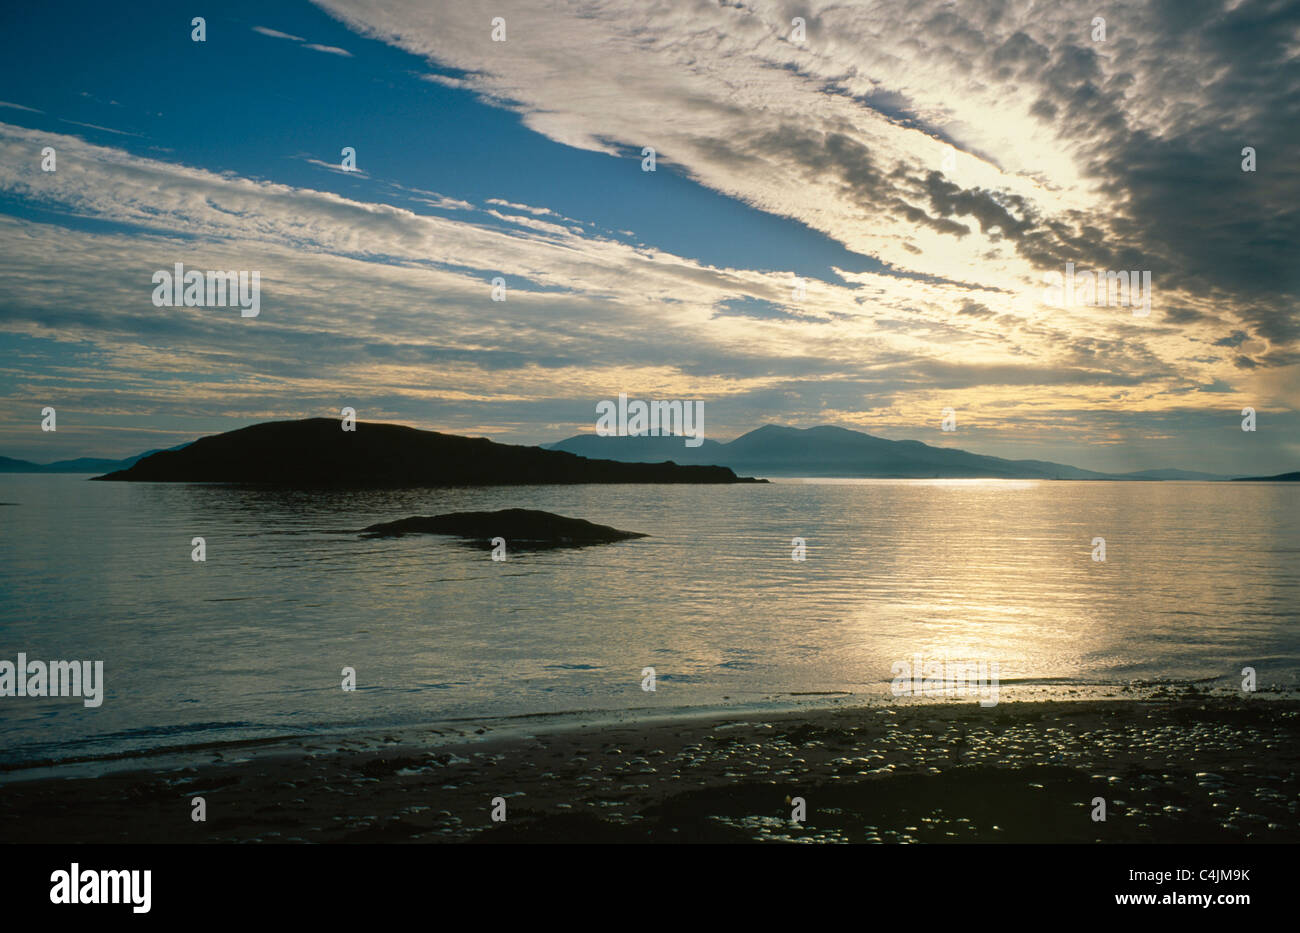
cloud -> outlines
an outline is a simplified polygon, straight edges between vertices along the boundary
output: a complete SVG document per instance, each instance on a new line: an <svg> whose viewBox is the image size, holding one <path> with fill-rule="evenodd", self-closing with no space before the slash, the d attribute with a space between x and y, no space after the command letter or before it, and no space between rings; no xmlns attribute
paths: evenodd
<svg viewBox="0 0 1300 933"><path fill-rule="evenodd" d="M138 137L143 138L142 134L128 132L115 129L94 124L61 118L61 122L109 133L117 135Z"/></svg>
<svg viewBox="0 0 1300 933"><path fill-rule="evenodd" d="M1290 310L1300 290L1290 254L1299 234L1300 175L1276 161L1266 175L1241 173L1239 149L1247 142L1275 155L1290 151L1289 129L1300 117L1300 62L1289 52L1300 24L1300 8L1277 9L1265 0L1200 5L1196 17L1160 1L1131 4L1104 43L1091 40L1095 4L1081 0L1011 8L999 1L810 6L806 42L792 41L789 4L772 0L710 6L683 0L537 3L502 0L494 11L508 21L508 42L495 42L475 9L447 3L433 19L419 0L320 0L320 5L363 35L392 43L462 77L426 79L471 89L487 103L518 112L526 126L564 144L633 159L653 144L662 163L746 204L798 221L899 270L963 281L1024 296L1039 294L1042 271L1073 262L1081 268L1151 270L1164 301L1184 307L1182 291L1215 298L1219 320L1245 326L1281 347L1300 339L1300 324Z"/></svg>
<svg viewBox="0 0 1300 933"><path fill-rule="evenodd" d="M346 175L352 175L363 178L367 178L370 176L361 169L344 169L341 162L329 162L304 156L303 160L307 163Z"/></svg>
<svg viewBox="0 0 1300 933"><path fill-rule="evenodd" d="M469 202L462 200L438 195L432 198L416 198L416 200L429 206L442 210L473 210L474 206Z"/></svg>
<svg viewBox="0 0 1300 933"><path fill-rule="evenodd" d="M423 74L419 76L421 80L456 89L466 89L471 87L470 83L464 80L455 77L438 74Z"/></svg>
<svg viewBox="0 0 1300 933"><path fill-rule="evenodd" d="M1213 346L1234 347L1238 347L1248 339L1248 335L1242 331L1234 331L1230 336L1222 338L1213 342Z"/></svg>
<svg viewBox="0 0 1300 933"><path fill-rule="evenodd" d="M332 46L328 46L308 43L304 46L305 48L325 53L351 58L353 54L343 49Z"/></svg>
<svg viewBox="0 0 1300 933"><path fill-rule="evenodd" d="M269 37L286 39L298 42L306 41L303 38L262 26L256 26L251 29L258 33Z"/></svg>
<svg viewBox="0 0 1300 933"><path fill-rule="evenodd" d="M338 47L309 43L303 38L262 26L253 26L251 30L265 36L302 43L304 48L316 51L343 57L353 57L351 53L344 49Z"/></svg>
<svg viewBox="0 0 1300 933"><path fill-rule="evenodd" d="M516 210L522 210L539 216L554 215L555 212L547 208L540 208L512 202L506 200L495 198L488 198L487 203L510 208Z"/></svg>

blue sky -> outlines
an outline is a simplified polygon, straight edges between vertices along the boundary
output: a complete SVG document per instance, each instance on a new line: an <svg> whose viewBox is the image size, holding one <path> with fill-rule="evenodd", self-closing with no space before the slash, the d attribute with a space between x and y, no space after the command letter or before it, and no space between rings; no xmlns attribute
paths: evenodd
<svg viewBox="0 0 1300 933"><path fill-rule="evenodd" d="M1230 472L1295 469L1297 448L1296 205L1295 130L1300 17L1263 3L1197 4L1197 18L1154 2L1114 11L1100 41L1087 3L1043 9L992 2L703 6L684 2L502 3L496 12L465 4L333 0L180 10L172 4L11 6L0 13L0 302L1 454L43 461L84 454L124 455L267 419L332 414L350 404L365 418L532 443L592 430L595 402L625 392L635 397L704 399L707 435L724 440L764 423L837 424L876 434L1112 470L1172 465ZM264 312L251 322L217 309L153 307L151 273L173 265L261 270ZM1156 299L1149 319L1115 307L1044 308L1042 277L1069 262L1088 269L1152 269ZM57 436L38 431L42 406L59 409ZM1239 150L1257 147L1260 170L1242 173ZM507 41L491 41L491 12L506 16ZM938 431L943 407L959 411L957 433ZM1260 411L1256 433L1240 432L1241 408ZM641 146L657 147L658 171L641 171ZM339 170L342 147L356 148L358 173ZM57 172L39 171L43 146L57 148ZM490 280L506 278L508 301L490 302ZM206 17L206 42L191 41L191 16ZM789 19L803 14L808 35L795 41Z"/></svg>

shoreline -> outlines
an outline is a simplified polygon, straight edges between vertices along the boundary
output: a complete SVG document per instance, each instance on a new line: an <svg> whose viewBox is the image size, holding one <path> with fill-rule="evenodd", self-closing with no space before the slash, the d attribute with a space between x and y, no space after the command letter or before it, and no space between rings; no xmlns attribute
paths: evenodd
<svg viewBox="0 0 1300 933"><path fill-rule="evenodd" d="M33 780L96 777L121 771L176 770L220 751L223 760L250 760L258 756L299 753L305 746L337 745L339 751L381 750L395 745L433 747L481 740L475 736L516 737L589 728L639 726L652 727L707 718L770 716L859 708L979 705L975 695L959 699L869 691L825 690L764 695L761 699L661 707L647 706L550 710L449 717L385 726L371 723L324 726L302 731L227 737L61 757L0 760L0 789L11 783ZM1151 701L1200 698L1213 701L1240 699L1242 694L1211 680L1191 682L1104 684L1009 681L1000 685L998 703L988 709L1029 702L1074 703L1103 700ZM1269 703L1300 699L1300 687L1261 686L1248 702Z"/></svg>
<svg viewBox="0 0 1300 933"><path fill-rule="evenodd" d="M113 771L94 777L36 776L0 783L0 841L90 842L662 842L830 841L857 842L1300 842L1300 700L1216 697L1184 693L1166 698L1023 700L985 709L971 702L849 703L780 711L703 711L693 715L561 723L512 721L513 728L424 729L351 736L309 736L263 747L213 748L172 767ZM806 801L806 822L792 822L790 797ZM191 820L191 800L204 797L207 822ZM1096 797L1106 799L1107 821L1091 819ZM491 819L504 802L506 820Z"/></svg>

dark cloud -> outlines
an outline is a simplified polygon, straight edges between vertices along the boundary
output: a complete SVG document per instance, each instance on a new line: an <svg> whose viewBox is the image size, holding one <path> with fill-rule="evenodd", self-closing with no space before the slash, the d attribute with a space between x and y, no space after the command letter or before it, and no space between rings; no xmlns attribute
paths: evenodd
<svg viewBox="0 0 1300 933"><path fill-rule="evenodd" d="M1234 331L1232 334L1219 340L1213 342L1213 346L1234 347L1239 347L1244 341L1248 339L1248 335L1242 331Z"/></svg>
<svg viewBox="0 0 1300 933"><path fill-rule="evenodd" d="M925 32L938 54L970 57L973 73L1033 85L1039 93L1030 113L1056 128L1062 140L1074 147L1108 199L1110 207L1096 215L1043 216L1011 194L961 186L935 170L920 175L903 164L885 172L876 155L847 135L789 126L753 138L735 152L738 163L754 151L770 153L811 177L837 179L845 198L873 211L886 211L943 234L962 238L974 228L1006 239L1036 268L1058 268L1071 261L1083 268L1150 270L1156 286L1221 297L1253 332L1279 346L1300 340L1300 324L1293 310L1300 291L1300 174L1294 162L1300 147L1300 57L1294 54L1295 37L1300 31L1300 4L1248 0L1227 11L1219 2L1155 2L1138 17L1110 16L1107 51L1111 61L1168 62L1166 69L1146 68L1143 109L1149 121L1151 95L1167 92L1170 101L1197 100L1195 107L1175 107L1157 130L1137 123L1128 94L1137 80L1128 69L1106 77L1086 20L1050 47L1022 31L996 42L980 26L1000 20L1003 4L966 4L930 16ZM1163 310L1176 324L1204 320L1205 313L1180 306ZM1259 172L1241 172L1241 149L1248 144L1258 150Z"/></svg>
<svg viewBox="0 0 1300 933"><path fill-rule="evenodd" d="M997 314L986 306L980 303L972 301L966 301L958 311L959 314L985 319L998 316Z"/></svg>

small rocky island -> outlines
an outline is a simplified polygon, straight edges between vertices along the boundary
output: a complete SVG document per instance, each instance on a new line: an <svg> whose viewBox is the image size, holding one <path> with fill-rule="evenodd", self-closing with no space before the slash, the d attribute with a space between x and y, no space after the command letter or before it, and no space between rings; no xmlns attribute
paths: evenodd
<svg viewBox="0 0 1300 933"><path fill-rule="evenodd" d="M473 511L452 513L428 517L418 516L370 525L360 531L365 538L396 537L412 534L448 535L467 539L485 548L491 548L493 538L503 538L512 550L534 550L564 547L580 547L646 537L641 533L625 531L579 519L571 518L539 510L521 509L508 509L495 511Z"/></svg>
<svg viewBox="0 0 1300 933"><path fill-rule="evenodd" d="M156 452L131 466L94 479L105 481L226 483L288 487L414 487L616 483L728 484L764 481L740 478L727 467L660 463L631 463L589 458L562 451L497 443L483 438L469 438L389 424L357 423L354 431L343 431L338 419L318 418L264 423L200 439L182 449Z"/></svg>

